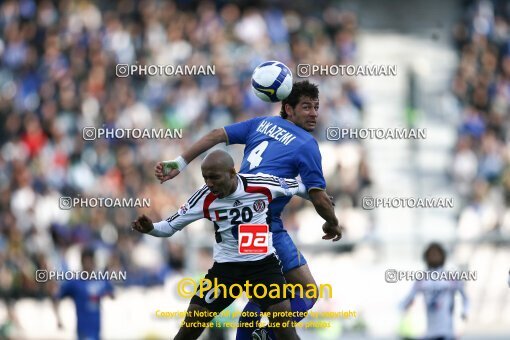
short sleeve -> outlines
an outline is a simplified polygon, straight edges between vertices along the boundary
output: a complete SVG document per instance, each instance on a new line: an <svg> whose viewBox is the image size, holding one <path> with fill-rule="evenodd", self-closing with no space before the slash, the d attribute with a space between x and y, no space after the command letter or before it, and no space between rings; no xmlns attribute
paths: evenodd
<svg viewBox="0 0 510 340"><path fill-rule="evenodd" d="M269 186L273 197L290 196L296 195L297 193L306 194L306 189L302 183L295 179L287 179L275 177L271 177L277 181L278 181L278 185L274 186Z"/></svg>
<svg viewBox="0 0 510 340"><path fill-rule="evenodd" d="M67 297L72 297L73 295L73 281L71 280L67 280L69 281L64 281L59 288L59 289L56 295L56 298L61 299Z"/></svg>
<svg viewBox="0 0 510 340"><path fill-rule="evenodd" d="M245 121L225 126L224 129L226 133L227 139L226 145L235 144L246 144L247 138L254 127L256 127L258 122L265 117L259 117L251 119Z"/></svg>
<svg viewBox="0 0 510 340"><path fill-rule="evenodd" d="M114 290L113 286L109 280L105 280L104 283L104 287L103 294L101 295L105 296L107 295L112 296L113 294L113 290Z"/></svg>
<svg viewBox="0 0 510 340"><path fill-rule="evenodd" d="M401 305L401 309L405 310L406 309L411 305L419 291L420 291L420 286L419 281L415 281L412 286L411 290L409 293L402 302Z"/></svg>
<svg viewBox="0 0 510 340"><path fill-rule="evenodd" d="M245 175L249 184L251 184L269 189L272 198L287 196L300 195L306 195L306 189L303 184L299 181L295 179L280 178L275 176L270 175L261 173L257 173L259 174L249 176Z"/></svg>
<svg viewBox="0 0 510 340"><path fill-rule="evenodd" d="M322 159L318 145L314 139L311 139L305 143L304 143L298 155L298 162L297 164L301 180L308 191L312 189L326 189L326 183L323 175L322 166Z"/></svg>

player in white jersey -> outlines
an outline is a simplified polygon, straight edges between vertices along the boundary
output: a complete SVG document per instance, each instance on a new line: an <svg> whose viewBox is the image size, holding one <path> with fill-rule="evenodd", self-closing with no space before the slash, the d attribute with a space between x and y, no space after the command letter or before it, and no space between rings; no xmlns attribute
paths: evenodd
<svg viewBox="0 0 510 340"><path fill-rule="evenodd" d="M453 321L454 301L456 292L460 293L463 299L462 318L466 320L468 309L468 301L467 296L464 290L464 281L432 280L422 280L420 281L415 281L411 291L403 303L405 309L409 308L417 294L423 293L425 299L427 314L427 333L425 339L429 340L436 339L455 339L453 327ZM431 243L424 252L424 259L427 264L429 271L444 271L443 267L446 259L446 252L440 244L436 243Z"/></svg>
<svg viewBox="0 0 510 340"><path fill-rule="evenodd" d="M285 282L280 262L272 245L271 231L267 233L267 253L240 254L238 228L240 224L267 224L267 215L269 203L276 197L291 196L295 194L306 197L306 188L302 183L294 179L286 179L260 174L254 175L236 174L232 158L225 152L218 150L209 154L202 163L202 173L206 184L192 195L176 214L165 220L154 223L145 215L138 218L132 225L135 230L159 237L169 237L194 221L204 218L211 220L214 224L216 240L214 248L214 264L205 277L213 282L216 278L218 283L229 287L235 283L243 286L247 281L253 287L259 284L265 285L267 289L276 285L283 287ZM215 299L206 293L201 296L195 295L191 300L187 315L183 325L197 325L197 321L204 325L214 317L195 317L193 311L220 312L236 299L222 294ZM257 298L253 294L253 299L260 304L262 311L273 312L291 312L290 300L282 296ZM197 339L205 327L190 327L182 326L174 339ZM298 339L297 333L293 327L273 328L278 339ZM269 322L289 322L293 319L287 316L271 318Z"/></svg>

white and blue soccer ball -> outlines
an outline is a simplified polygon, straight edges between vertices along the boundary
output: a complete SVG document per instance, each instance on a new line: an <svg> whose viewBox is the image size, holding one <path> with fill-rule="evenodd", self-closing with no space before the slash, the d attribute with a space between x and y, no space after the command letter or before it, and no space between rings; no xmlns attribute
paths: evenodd
<svg viewBox="0 0 510 340"><path fill-rule="evenodd" d="M266 61L258 66L254 71L252 77L252 88L257 97L267 102L277 102L286 98L290 93L292 89L293 81L292 73L286 65L277 61Z"/></svg>

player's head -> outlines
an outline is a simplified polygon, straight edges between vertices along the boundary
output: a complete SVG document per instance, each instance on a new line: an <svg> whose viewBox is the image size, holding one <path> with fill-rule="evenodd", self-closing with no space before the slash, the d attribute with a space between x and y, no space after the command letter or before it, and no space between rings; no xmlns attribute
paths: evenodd
<svg viewBox="0 0 510 340"><path fill-rule="evenodd" d="M95 269L94 255L94 251L92 250L94 249L86 248L82 251L81 256L82 271L91 272Z"/></svg>
<svg viewBox="0 0 510 340"><path fill-rule="evenodd" d="M220 199L229 195L235 191L237 184L236 172L233 159L227 152L220 150L216 150L209 153L202 162L201 168L203 177L206 184L213 194L217 195Z"/></svg>
<svg viewBox="0 0 510 340"><path fill-rule="evenodd" d="M430 244L429 245L426 249L423 255L424 260L427 264L428 268L434 268L441 267L444 265L446 258L446 252L444 248L438 243L435 242Z"/></svg>
<svg viewBox="0 0 510 340"><path fill-rule="evenodd" d="M281 117L288 120L310 132L315 129L317 122L319 106L319 93L318 86L306 80L294 83L290 95L282 101L282 105L280 113Z"/></svg>

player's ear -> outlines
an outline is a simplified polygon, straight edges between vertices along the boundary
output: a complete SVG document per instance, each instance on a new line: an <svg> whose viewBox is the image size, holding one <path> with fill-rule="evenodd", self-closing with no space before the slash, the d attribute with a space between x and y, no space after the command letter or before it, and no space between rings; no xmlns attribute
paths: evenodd
<svg viewBox="0 0 510 340"><path fill-rule="evenodd" d="M236 175L236 171L234 167L232 167L229 172L231 177L234 177Z"/></svg>
<svg viewBox="0 0 510 340"><path fill-rule="evenodd" d="M289 115L293 114L293 109L291 105L287 103L284 107L285 111L286 114Z"/></svg>

